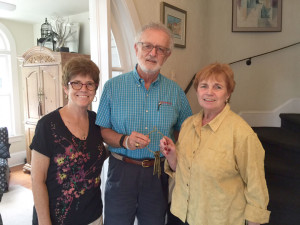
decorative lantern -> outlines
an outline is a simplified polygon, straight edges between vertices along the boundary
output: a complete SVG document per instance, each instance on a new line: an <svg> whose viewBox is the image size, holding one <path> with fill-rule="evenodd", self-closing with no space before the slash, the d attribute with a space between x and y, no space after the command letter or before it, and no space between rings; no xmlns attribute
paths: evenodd
<svg viewBox="0 0 300 225"><path fill-rule="evenodd" d="M44 22L41 26L41 38L37 40L37 45L39 46L43 46L48 48L54 51L56 47L56 41L54 39L54 31L53 33L51 24L48 23L47 18L45 18L45 24Z"/></svg>
<svg viewBox="0 0 300 225"><path fill-rule="evenodd" d="M48 23L47 18L45 18L45 24L44 22L41 26L41 38L45 38L52 34L52 29L51 24Z"/></svg>

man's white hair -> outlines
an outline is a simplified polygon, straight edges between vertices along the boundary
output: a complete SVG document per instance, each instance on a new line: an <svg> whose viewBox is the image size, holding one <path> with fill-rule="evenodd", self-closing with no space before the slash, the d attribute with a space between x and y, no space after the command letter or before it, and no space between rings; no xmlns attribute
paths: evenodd
<svg viewBox="0 0 300 225"><path fill-rule="evenodd" d="M160 23L151 22L151 23L144 25L141 29L137 34L135 38L135 43L138 43L140 40L142 34L147 30L151 29L156 30L160 30L164 32L168 35L169 39L169 48L171 52L173 49L174 44L173 35L171 32L164 24Z"/></svg>

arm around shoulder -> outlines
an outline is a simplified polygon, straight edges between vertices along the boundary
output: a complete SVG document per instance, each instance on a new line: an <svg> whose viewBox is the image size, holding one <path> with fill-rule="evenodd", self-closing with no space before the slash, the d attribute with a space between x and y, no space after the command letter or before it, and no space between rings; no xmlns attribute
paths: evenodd
<svg viewBox="0 0 300 225"><path fill-rule="evenodd" d="M121 138L123 134L120 134L110 128L101 127L101 134L103 138L104 142L110 146L115 147L120 147L120 145L119 143Z"/></svg>

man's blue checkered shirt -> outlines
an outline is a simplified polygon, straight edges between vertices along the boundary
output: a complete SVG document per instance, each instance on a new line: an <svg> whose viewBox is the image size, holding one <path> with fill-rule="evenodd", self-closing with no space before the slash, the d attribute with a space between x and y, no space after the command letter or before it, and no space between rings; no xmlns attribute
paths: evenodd
<svg viewBox="0 0 300 225"><path fill-rule="evenodd" d="M174 82L159 74L157 80L153 82L148 91L144 85L144 80L140 78L135 68L134 70L128 73L118 76L107 81L104 87L97 114L96 124L102 127L110 128L118 133L129 135L134 131L147 135L151 131L156 128L166 136L174 139L173 134L174 130L179 131L182 124L185 119L193 114L187 99L182 89ZM135 159L139 159L154 158L154 154L147 149L130 150L123 148L116 148L109 146L110 151ZM149 137L151 141L148 147L153 151L159 151L159 142L162 136L156 132L152 132Z"/></svg>

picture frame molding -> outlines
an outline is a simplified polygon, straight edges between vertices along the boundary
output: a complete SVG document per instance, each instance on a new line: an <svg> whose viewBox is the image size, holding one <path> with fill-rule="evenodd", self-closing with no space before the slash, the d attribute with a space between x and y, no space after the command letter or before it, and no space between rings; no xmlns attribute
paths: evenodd
<svg viewBox="0 0 300 225"><path fill-rule="evenodd" d="M179 15L181 17L177 19L179 19L184 20L182 24L183 24L183 30L182 30L180 35L179 36L183 38L179 38L175 36L177 35L170 29L174 36L173 38L174 40L174 46L180 48L186 48L186 39L187 21L187 11L184 10L174 6L165 2L161 2L161 22L168 27L167 20L168 13L172 13L172 11L175 19L175 14Z"/></svg>
<svg viewBox="0 0 300 225"><path fill-rule="evenodd" d="M237 1L239 0L232 0L232 32L281 32L282 30L282 0L277 0L278 2L277 8L278 6L277 15L277 26L275 27L238 27L237 8Z"/></svg>

